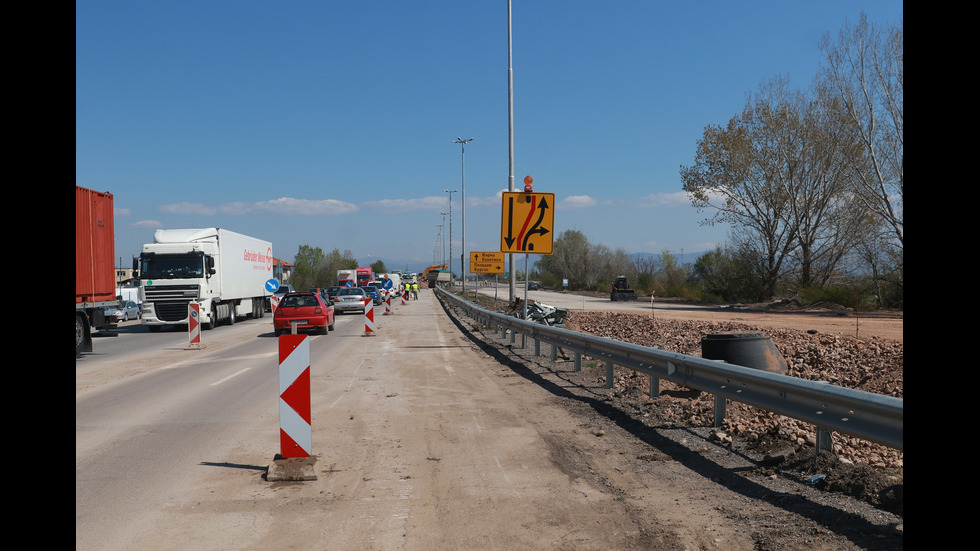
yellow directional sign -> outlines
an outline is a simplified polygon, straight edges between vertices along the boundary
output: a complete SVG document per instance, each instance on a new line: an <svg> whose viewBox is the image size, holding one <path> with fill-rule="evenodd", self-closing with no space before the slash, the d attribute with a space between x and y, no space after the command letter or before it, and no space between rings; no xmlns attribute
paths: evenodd
<svg viewBox="0 0 980 551"><path fill-rule="evenodd" d="M504 253L498 252L470 252L470 273L504 273Z"/></svg>
<svg viewBox="0 0 980 551"><path fill-rule="evenodd" d="M554 193L518 192L504 192L502 204L501 252L506 253L553 254L554 212Z"/></svg>

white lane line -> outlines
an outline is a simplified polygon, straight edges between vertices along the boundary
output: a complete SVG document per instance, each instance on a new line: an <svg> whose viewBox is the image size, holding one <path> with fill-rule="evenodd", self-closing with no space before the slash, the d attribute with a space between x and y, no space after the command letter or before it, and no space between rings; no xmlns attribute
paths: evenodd
<svg viewBox="0 0 980 551"><path fill-rule="evenodd" d="M252 368L245 368L233 374L212 383L210 386L216 386L221 384L241 374L246 372Z"/></svg>

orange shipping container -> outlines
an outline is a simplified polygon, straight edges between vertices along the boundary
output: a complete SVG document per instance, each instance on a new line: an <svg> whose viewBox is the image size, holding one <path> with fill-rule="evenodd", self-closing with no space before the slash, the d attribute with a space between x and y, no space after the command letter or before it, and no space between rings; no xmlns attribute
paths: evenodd
<svg viewBox="0 0 980 551"><path fill-rule="evenodd" d="M76 305L112 301L116 301L116 288L114 262L114 241L113 194L106 192L97 192L76 185Z"/></svg>

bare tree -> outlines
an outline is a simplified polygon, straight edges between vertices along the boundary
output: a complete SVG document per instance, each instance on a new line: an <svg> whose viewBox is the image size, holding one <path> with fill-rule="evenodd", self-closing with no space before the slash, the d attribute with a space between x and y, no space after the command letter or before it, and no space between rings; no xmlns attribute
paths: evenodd
<svg viewBox="0 0 980 551"><path fill-rule="evenodd" d="M904 133L903 58L904 46L903 23L882 29L868 22L863 12L856 26L846 24L834 41L826 34L820 46L828 62L820 78L827 92L838 96L843 103L849 130L862 147L860 154L848 158L855 184L854 195L863 208L877 216L890 228L899 249L904 249L904 219L903 215L904 161L903 138Z"/></svg>
<svg viewBox="0 0 980 551"><path fill-rule="evenodd" d="M763 293L772 296L783 271L784 263L796 245L798 223L792 215L792 186L784 175L787 165L783 141L787 138L782 133L789 118L787 113L772 109L768 102L762 100L754 105L750 101L739 115L731 119L726 127L709 126L698 144L695 162L692 166L680 168L683 187L696 207L714 209L714 214L705 223L728 223L735 229L752 233L750 241L756 248L763 277Z"/></svg>

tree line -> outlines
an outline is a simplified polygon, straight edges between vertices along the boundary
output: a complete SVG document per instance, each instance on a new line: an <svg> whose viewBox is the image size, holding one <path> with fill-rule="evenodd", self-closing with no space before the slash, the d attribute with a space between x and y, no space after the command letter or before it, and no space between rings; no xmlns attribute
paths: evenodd
<svg viewBox="0 0 980 551"><path fill-rule="evenodd" d="M305 290L313 288L326 288L337 284L337 271L347 269L354 269L361 266L350 250L341 251L336 248L329 253L325 253L321 248L308 245L301 245L294 259L294 265L288 282L297 290ZM378 260L370 265L374 273L388 273L387 269L383 260Z"/></svg>
<svg viewBox="0 0 980 551"><path fill-rule="evenodd" d="M543 284L559 285L566 277L571 288L605 291L616 275L626 275L640 292L724 301L764 301L786 296L806 300L832 300L859 308L902 307L904 235L903 196L903 25L878 27L862 16L855 25L846 24L836 37L825 35L820 45L824 63L808 89L794 89L786 78L778 77L763 83L742 109L725 124L708 126L698 143L693 164L680 167L681 182L694 207L709 214L704 223L730 225L729 242L698 257L691 265L683 264L667 250L657 258L636 258L623 251L592 243L579 231L565 231L554 241L553 255L541 257L535 265Z"/></svg>

